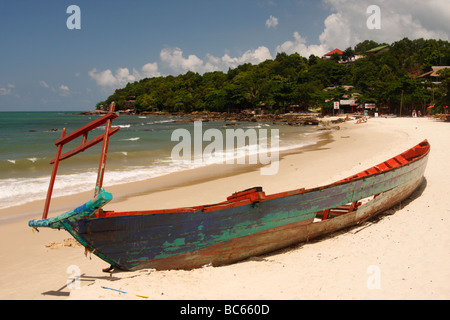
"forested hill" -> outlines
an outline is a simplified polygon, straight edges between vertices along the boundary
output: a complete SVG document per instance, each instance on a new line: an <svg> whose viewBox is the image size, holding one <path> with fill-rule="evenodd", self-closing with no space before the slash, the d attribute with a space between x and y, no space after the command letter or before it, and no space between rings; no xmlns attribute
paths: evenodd
<svg viewBox="0 0 450 320"><path fill-rule="evenodd" d="M415 78L432 70L432 66L450 66L450 45L449 41L419 39L413 40L406 39L388 45L367 40L351 48L347 48L342 56L335 54L328 60L312 55L306 58L296 53L289 55L280 52L274 60L266 60L258 65L244 64L224 72L218 71L201 74L190 72L182 75L150 78L128 84L125 88L117 89L108 99L97 104L97 109L109 105L112 100L116 102L118 110L133 107L139 112L155 110L171 112L211 111L232 112L264 106L275 112L284 112L288 106L296 105L313 107L332 108L330 101L336 101L356 93L358 98L358 103L374 103L392 106L398 106L403 95L403 106L416 106L423 108L432 102L441 107L449 104L447 93L450 88L450 69L443 70L441 84L433 84L425 77ZM385 46L385 50L370 52L370 50Z"/></svg>

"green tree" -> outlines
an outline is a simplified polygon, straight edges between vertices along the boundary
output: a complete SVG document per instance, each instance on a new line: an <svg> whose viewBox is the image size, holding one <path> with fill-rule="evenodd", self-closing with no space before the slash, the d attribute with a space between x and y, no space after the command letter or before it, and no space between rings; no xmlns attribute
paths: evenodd
<svg viewBox="0 0 450 320"><path fill-rule="evenodd" d="M345 50L344 51L342 56L342 60L347 61L351 59L355 56L355 51L350 47Z"/></svg>
<svg viewBox="0 0 450 320"><path fill-rule="evenodd" d="M334 86L341 85L345 85L348 79L350 69L346 66L342 64L339 64L334 61L330 60L326 60L310 67L308 74L309 76L309 81L320 81L324 87Z"/></svg>
<svg viewBox="0 0 450 320"><path fill-rule="evenodd" d="M441 92L440 96L438 100L441 106L449 106L450 104L450 68L446 68L439 71L438 73L443 79L438 88Z"/></svg>

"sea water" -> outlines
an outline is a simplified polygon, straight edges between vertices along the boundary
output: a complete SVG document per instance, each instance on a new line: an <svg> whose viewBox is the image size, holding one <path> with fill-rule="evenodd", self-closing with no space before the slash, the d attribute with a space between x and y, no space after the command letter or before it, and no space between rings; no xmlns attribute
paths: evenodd
<svg viewBox="0 0 450 320"><path fill-rule="evenodd" d="M62 128L66 128L68 134L99 117L92 115L83 115L79 112L0 112L0 209L23 204L33 201L45 199L52 170L50 162L56 155L55 141L61 137ZM194 124L181 121L183 118L179 116L138 116L122 115L113 121L113 127L118 126L122 129L111 137L104 181L104 187L144 180L202 166L207 166L209 162L177 161L171 158L171 152L179 141L172 141L172 133L177 129L193 130ZM53 198L93 190L95 186L102 142L98 145L74 157L61 162L54 188ZM293 127L268 123L241 122L235 123L227 123L223 121L202 122L203 131L213 128L221 130L240 129L246 130L251 129L279 129L279 150L293 149L317 143L319 139L317 127ZM81 138L64 146L63 153L81 144ZM90 132L88 140L102 134L104 126ZM257 146L245 145L246 153L257 152ZM237 150L225 150L234 154Z"/></svg>

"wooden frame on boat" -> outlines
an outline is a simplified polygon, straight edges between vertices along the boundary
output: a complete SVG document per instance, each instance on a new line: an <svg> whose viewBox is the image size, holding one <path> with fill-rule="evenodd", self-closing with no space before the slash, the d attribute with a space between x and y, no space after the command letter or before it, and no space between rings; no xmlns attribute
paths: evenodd
<svg viewBox="0 0 450 320"><path fill-rule="evenodd" d="M118 114L114 113L115 103L113 102L110 107L109 113L66 136L66 127L62 131L61 138L55 142L57 149L56 157L49 164L53 164L53 168L46 200L42 219L47 219L52 194L59 165L59 162L72 157L103 141L102 151L100 161L98 174L95 191L95 196L98 195L102 187L107 153L109 145L109 140L110 136L116 133L120 130L120 126L111 130L112 120L118 117ZM81 144L77 147L63 154L62 151L64 145L80 137L83 136ZM105 124L105 130L103 134L91 140L87 141L88 133Z"/></svg>

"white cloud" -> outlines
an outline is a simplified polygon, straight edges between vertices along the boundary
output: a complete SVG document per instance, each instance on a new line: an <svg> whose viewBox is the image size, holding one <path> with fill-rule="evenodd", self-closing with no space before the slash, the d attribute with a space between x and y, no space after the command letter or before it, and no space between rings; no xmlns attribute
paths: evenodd
<svg viewBox="0 0 450 320"><path fill-rule="evenodd" d="M189 55L187 58L183 57L183 51L179 47L175 48L166 48L160 51L160 58L163 64L169 68L176 73L184 73L188 71L192 71L196 72L201 73L209 72L218 70L217 66L214 65L208 61L206 62L194 55Z"/></svg>
<svg viewBox="0 0 450 320"><path fill-rule="evenodd" d="M190 71L197 72L201 74L206 72L221 71L226 71L230 68L234 68L242 64L247 63L258 64L268 59L272 59L270 51L267 47L261 46L254 50L249 50L245 52L240 56L236 57L231 57L228 53L221 57L216 57L207 53L204 60L192 54L185 57L182 50L178 47L161 49L160 58L162 64L167 67L171 74L181 74ZM96 81L99 86L107 88L116 88L123 87L130 82L138 81L145 78L162 76L158 69L158 62L145 64L139 72L135 68L131 74L128 68L118 68L114 74L110 69L100 71L95 68L88 72L89 76Z"/></svg>
<svg viewBox="0 0 450 320"><path fill-rule="evenodd" d="M329 49L324 45L306 45L306 39L301 36L298 32L294 32L294 41L287 41L280 45L276 47L276 52L284 52L288 54L292 54L296 52L300 54L301 56L305 57L309 57L310 55L323 56Z"/></svg>
<svg viewBox="0 0 450 320"><path fill-rule="evenodd" d="M220 70L225 71L229 68L235 68L240 65L245 63L258 64L268 59L273 59L269 49L265 46L261 46L254 50L249 50L245 52L239 57L231 57L227 54L220 58L209 55L207 57L209 61L220 69Z"/></svg>
<svg viewBox="0 0 450 320"><path fill-rule="evenodd" d="M142 67L142 71L139 73L135 70L134 69L134 73L138 75L137 77L139 78L143 78L156 77L161 75L158 71L158 64L156 63L147 63Z"/></svg>
<svg viewBox="0 0 450 320"><path fill-rule="evenodd" d="M118 68L115 73L115 74L109 69L103 71L99 71L95 68L88 72L89 76L97 82L97 84L103 87L109 87L113 88L124 87L127 83L137 81L147 77L153 77L160 76L157 63L148 63L142 67L140 72L133 68L133 73L130 73L129 68Z"/></svg>
<svg viewBox="0 0 450 320"><path fill-rule="evenodd" d="M352 45L352 44L356 44L364 40L359 39L355 39L358 37L358 32L352 32L350 25L351 25L345 14L338 12L327 17L324 22L325 28L319 38L321 44L329 49L334 48L346 48ZM366 24L363 25L366 27Z"/></svg>
<svg viewBox="0 0 450 320"><path fill-rule="evenodd" d="M70 90L68 86L64 85L60 85L59 90L60 97L61 96L68 96L70 94Z"/></svg>
<svg viewBox="0 0 450 320"><path fill-rule="evenodd" d="M88 73L90 77L94 79L97 83L99 85L103 87L112 87L117 85L120 81L116 79L114 75L112 74L111 70L108 69L104 71L99 72L95 67L94 69L89 71Z"/></svg>
<svg viewBox="0 0 450 320"><path fill-rule="evenodd" d="M47 88L49 88L49 85L44 81L40 81L39 83L42 87Z"/></svg>
<svg viewBox="0 0 450 320"><path fill-rule="evenodd" d="M0 87L0 96L7 95L11 94L11 90L10 88L6 88Z"/></svg>
<svg viewBox="0 0 450 320"><path fill-rule="evenodd" d="M432 38L437 39L449 40L450 28L450 24L448 24L448 17L450 17L450 7L447 0L430 0L426 1L416 0L380 0L376 1L370 0L361 0L357 2L349 0L323 0L335 12L325 19L325 28L319 39L321 44L331 49L336 47L344 49L365 40L373 40L382 43L392 43L407 37L411 39L423 38L428 39ZM372 14L367 12L367 8L375 3L380 9L381 29L369 29L367 26L367 21Z"/></svg>
<svg viewBox="0 0 450 320"><path fill-rule="evenodd" d="M278 18L275 17L271 15L266 21L266 27L269 28L274 28L278 25L279 21L278 23Z"/></svg>
<svg viewBox="0 0 450 320"><path fill-rule="evenodd" d="M247 63L258 64L268 59L273 59L269 49L265 46L261 46L256 49L252 50L248 50L243 53L239 56L235 57L231 57L228 53L221 57L215 57L207 53L206 60L207 60L206 65L211 66L213 70L209 71L219 70L226 71L230 68L235 68L240 65Z"/></svg>
<svg viewBox="0 0 450 320"><path fill-rule="evenodd" d="M12 94L12 89L16 88L15 87L15 85L11 84L9 84L5 87L0 87L0 96L4 96Z"/></svg>

